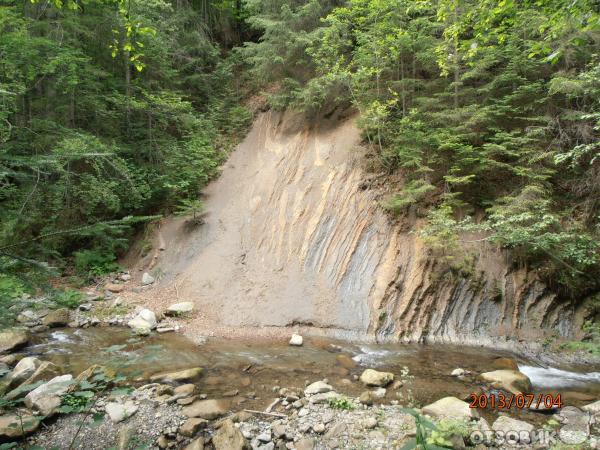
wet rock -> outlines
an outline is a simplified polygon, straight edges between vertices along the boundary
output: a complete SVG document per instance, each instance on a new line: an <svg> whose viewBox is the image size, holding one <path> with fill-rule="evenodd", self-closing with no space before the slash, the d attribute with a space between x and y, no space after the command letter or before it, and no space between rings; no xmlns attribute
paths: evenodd
<svg viewBox="0 0 600 450"><path fill-rule="evenodd" d="M336 360L338 364L345 368L349 370L355 368L357 365L356 361L354 361L350 356L343 354L341 354L336 356Z"/></svg>
<svg viewBox="0 0 600 450"><path fill-rule="evenodd" d="M367 369L360 375L360 381L364 384L368 386L378 386L382 387L386 386L394 380L394 374L387 372L381 372L371 369Z"/></svg>
<svg viewBox="0 0 600 450"><path fill-rule="evenodd" d="M456 368L451 372L451 376L453 376L457 377L465 375L465 370L461 368Z"/></svg>
<svg viewBox="0 0 600 450"><path fill-rule="evenodd" d="M209 400L203 400L197 401L190 405L182 409L182 414L187 417L197 417L209 420L215 419L224 415L229 411L229 403L225 400L211 399Z"/></svg>
<svg viewBox="0 0 600 450"><path fill-rule="evenodd" d="M185 422L179 429L179 433L184 436L189 437L193 437L199 430L204 428L208 425L208 421L206 419L198 418L188 418Z"/></svg>
<svg viewBox="0 0 600 450"><path fill-rule="evenodd" d="M70 321L70 313L69 309L65 308L61 308L56 310L51 311L42 319L42 324L51 328L62 327L66 326Z"/></svg>
<svg viewBox="0 0 600 450"><path fill-rule="evenodd" d="M51 416L61 404L61 396L67 392L72 384L73 376L69 374L56 377L34 389L25 396L25 404L28 408L39 412L45 416Z"/></svg>
<svg viewBox="0 0 600 450"><path fill-rule="evenodd" d="M526 422L511 418L507 416L500 416L492 425L492 430L503 433L504 438L513 442L517 442L525 444L531 443L531 434L534 430L534 426Z"/></svg>
<svg viewBox="0 0 600 450"><path fill-rule="evenodd" d="M248 444L240 430L236 428L234 424L231 420L228 419L223 422L221 426L214 435L212 439L212 442L216 450L244 450L248 448Z"/></svg>
<svg viewBox="0 0 600 450"><path fill-rule="evenodd" d="M105 287L106 290L113 293L118 293L122 292L125 288L126 287L122 284L108 283Z"/></svg>
<svg viewBox="0 0 600 450"><path fill-rule="evenodd" d="M38 418L30 415L25 415L19 416L15 414L10 414L8 415L0 416L0 438L18 438L32 433L39 427L40 421Z"/></svg>
<svg viewBox="0 0 600 450"><path fill-rule="evenodd" d="M167 309L165 313L168 316L178 316L183 314L190 313L194 308L194 302L181 302L170 305Z"/></svg>
<svg viewBox="0 0 600 450"><path fill-rule="evenodd" d="M138 410L138 406L132 401L127 401L123 403L110 402L112 403L107 403L105 408L108 415L113 423L118 423L123 421L135 414Z"/></svg>
<svg viewBox="0 0 600 450"><path fill-rule="evenodd" d="M153 375L149 378L151 382L176 383L192 382L200 379L203 373L203 368L199 367L196 367L175 372L162 373Z"/></svg>
<svg viewBox="0 0 600 450"><path fill-rule="evenodd" d="M326 383L322 381L318 381L311 384L305 388L304 393L306 395L313 395L315 394L328 392L333 390L333 387Z"/></svg>
<svg viewBox="0 0 600 450"><path fill-rule="evenodd" d="M297 334L293 334L289 342L289 345L292 346L302 346L303 344L303 338L302 336Z"/></svg>
<svg viewBox="0 0 600 450"><path fill-rule="evenodd" d="M3 353L15 350L24 347L29 341L29 335L27 331L19 329L8 329L10 330L0 331L0 353Z"/></svg>
<svg viewBox="0 0 600 450"><path fill-rule="evenodd" d="M184 450L204 450L204 439L202 438L197 438L188 445L186 446Z"/></svg>
<svg viewBox="0 0 600 450"><path fill-rule="evenodd" d="M493 368L503 370L511 370L518 371L519 369L517 362L512 358L504 357L497 357L499 358L495 358L492 364Z"/></svg>
<svg viewBox="0 0 600 450"><path fill-rule="evenodd" d="M135 331L151 330L157 327L157 321L154 312L148 309L141 309L136 316L136 317L128 322L128 326Z"/></svg>
<svg viewBox="0 0 600 450"><path fill-rule="evenodd" d="M108 378L112 378L116 377L116 372L112 369L100 365L94 364L87 369L80 373L76 378L76 382L79 383L83 381L89 381L94 376L101 374Z"/></svg>
<svg viewBox="0 0 600 450"><path fill-rule="evenodd" d="M145 272L142 277L142 285L145 286L150 285L155 282L155 278L152 276L147 272Z"/></svg>
<svg viewBox="0 0 600 450"><path fill-rule="evenodd" d="M469 407L469 403L463 401L455 397L446 397L422 408L422 412L436 418L461 419L469 419L475 416L474 410Z"/></svg>
<svg viewBox="0 0 600 450"><path fill-rule="evenodd" d="M510 370L497 370L491 372L481 373L480 378L484 381L490 383L494 387L498 389L503 389L514 394L531 392L532 388L530 380L526 375L518 371Z"/></svg>

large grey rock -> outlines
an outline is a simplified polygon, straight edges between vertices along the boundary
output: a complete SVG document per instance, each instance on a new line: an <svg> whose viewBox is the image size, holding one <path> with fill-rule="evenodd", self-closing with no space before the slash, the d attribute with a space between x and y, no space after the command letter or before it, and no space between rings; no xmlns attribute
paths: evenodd
<svg viewBox="0 0 600 450"><path fill-rule="evenodd" d="M475 416L474 410L469 407L469 403L463 401L455 397L446 397L437 401L422 408L422 412L436 418L440 418L455 419L459 420L464 419L469 419Z"/></svg>
<svg viewBox="0 0 600 450"><path fill-rule="evenodd" d="M31 385L40 381L50 380L55 377L60 375L60 371L58 367L54 364L47 361L43 361L39 366L32 375L23 382L17 387L11 391L6 394L5 398L8 400L13 400L23 396L27 393L21 387Z"/></svg>
<svg viewBox="0 0 600 450"><path fill-rule="evenodd" d="M498 370L490 372L482 373L479 377L485 382L490 383L493 388L502 389L515 394L531 392L532 388L530 379L524 374L518 371L512 370Z"/></svg>
<svg viewBox="0 0 600 450"><path fill-rule="evenodd" d="M249 448L248 443L239 429L235 427L234 423L230 419L226 419L214 435L212 439L212 442L216 450L244 450Z"/></svg>
<svg viewBox="0 0 600 450"><path fill-rule="evenodd" d="M492 425L492 430L502 433L502 435L507 442L507 444L514 444L518 443L525 444L530 444L532 440L532 433L535 427L529 423L508 417L509 416L500 416Z"/></svg>
<svg viewBox="0 0 600 450"><path fill-rule="evenodd" d="M118 423L123 421L135 414L138 410L138 406L132 401L127 401L123 403L115 403L117 402L108 403L105 408L108 415L113 423Z"/></svg>
<svg viewBox="0 0 600 450"><path fill-rule="evenodd" d="M179 302L181 303L176 303L169 306L166 311L165 314L169 316L176 316L184 314L189 313L194 309L194 302Z"/></svg>
<svg viewBox="0 0 600 450"><path fill-rule="evenodd" d="M10 414L8 415L0 416L0 438L18 438L30 434L36 430L40 423L40 419L30 415L23 415L19 416L15 414Z"/></svg>
<svg viewBox="0 0 600 450"><path fill-rule="evenodd" d="M559 431L559 436L561 441L566 444L577 445L584 443L590 435L590 426L592 422L592 418L589 412L580 409L572 406L566 406L560 410L559 414L562 425Z"/></svg>
<svg viewBox="0 0 600 450"><path fill-rule="evenodd" d="M25 404L28 408L39 412L45 416L51 416L61 404L61 396L66 394L72 384L73 376L69 374L65 375L57 376L28 393L25 397Z"/></svg>
<svg viewBox="0 0 600 450"><path fill-rule="evenodd" d="M38 358L34 357L23 357L16 365L11 373L7 377L10 387L13 387L19 385L33 375L42 362Z"/></svg>
<svg viewBox="0 0 600 450"><path fill-rule="evenodd" d="M14 328L0 332L0 353L3 353L18 349L25 346L29 341L29 333L24 330Z"/></svg>
<svg viewBox="0 0 600 450"><path fill-rule="evenodd" d="M360 381L364 384L368 386L374 386L383 387L389 384L394 380L394 374L387 372L380 372L373 369L367 369L360 375Z"/></svg>
<svg viewBox="0 0 600 450"><path fill-rule="evenodd" d="M51 328L59 327L63 327L67 325L70 321L70 311L66 308L61 308L56 310L51 311L42 319L42 324Z"/></svg>
<svg viewBox="0 0 600 450"><path fill-rule="evenodd" d="M129 321L128 324L129 327L136 331L145 330L151 330L157 327L157 323L156 316L154 312L148 309L143 309L138 312L135 318Z"/></svg>
<svg viewBox="0 0 600 450"><path fill-rule="evenodd" d="M197 401L182 409L182 414L187 417L197 417L209 420L215 419L224 415L229 411L229 402L221 399L211 399L209 400L203 400Z"/></svg>
<svg viewBox="0 0 600 450"><path fill-rule="evenodd" d="M333 390L333 387L326 383L322 381L318 381L313 383L306 387L304 391L305 395L312 395L320 393L328 392Z"/></svg>

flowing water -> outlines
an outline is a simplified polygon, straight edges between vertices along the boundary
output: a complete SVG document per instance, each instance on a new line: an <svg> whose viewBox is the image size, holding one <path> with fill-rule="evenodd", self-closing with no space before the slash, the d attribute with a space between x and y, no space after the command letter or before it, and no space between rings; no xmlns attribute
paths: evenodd
<svg viewBox="0 0 600 450"><path fill-rule="evenodd" d="M473 392L480 392L481 385L473 375L460 379L449 375L453 369L460 367L477 373L493 370L494 359L498 357L511 357L517 360L521 370L530 377L536 392L560 393L568 403L578 405L600 398L600 373L540 367L531 362L505 352L471 347L394 344L365 344L307 338L303 347L290 347L284 342L262 341L251 342L235 340L211 339L199 345L176 333L137 337L125 328L59 329L40 336L27 352L60 365L66 372L77 374L93 364L100 364L112 367L134 378L143 378L154 373L201 366L207 370L200 383L200 389L210 397L218 397L239 391L233 398L234 404L244 408L264 408L275 396L273 392L276 386L303 389L306 383L327 378L337 391L349 396L358 396L365 388L353 378L369 367L392 372L398 375L408 372L403 387L397 390L388 389L383 403L398 399L402 405L411 402L419 406L450 395L465 399Z"/></svg>

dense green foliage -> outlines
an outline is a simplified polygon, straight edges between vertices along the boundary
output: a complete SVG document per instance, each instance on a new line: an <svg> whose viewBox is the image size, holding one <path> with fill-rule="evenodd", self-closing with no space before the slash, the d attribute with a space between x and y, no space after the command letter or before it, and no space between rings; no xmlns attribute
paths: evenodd
<svg viewBox="0 0 600 450"><path fill-rule="evenodd" d="M278 78L281 88L274 98L274 105L291 105L327 114L335 101L340 106L349 102L360 111L360 123L380 169L405 179L392 196L381 203L399 216L412 209L429 220L421 234L434 250L460 251L459 235L475 231L491 243L511 250L517 261L535 265L551 284L577 296L598 289L600 218L600 144L600 17L594 0L481 1L461 0L351 0L338 5L286 2L274 14L272 6L253 22L264 29L263 40L244 49L251 54L251 70Z"/></svg>
<svg viewBox="0 0 600 450"><path fill-rule="evenodd" d="M217 171L233 141L249 122L249 113L240 106L230 62L225 59L216 35L226 42L239 39L234 30L236 6L225 3L152 0L148 1L30 2L0 1L0 264L3 270L21 269L43 261L61 264L72 255L79 274L96 275L115 270L114 258L126 248L128 232L138 224L175 208L181 201L194 200Z"/></svg>
<svg viewBox="0 0 600 450"><path fill-rule="evenodd" d="M115 270L114 259L126 247L126 231L157 214L174 211L200 218L203 204L197 200L200 191L215 174L233 140L249 122L249 113L240 106L241 92L268 89L272 107L298 107L317 117L351 105L360 112L360 124L373 155L374 167L400 181L381 205L399 217L410 211L426 220L420 234L434 253L456 256L462 252L462 238L481 240L512 251L516 261L534 265L549 283L570 295L585 296L598 290L600 219L600 28L597 4L592 0L502 0L345 0L147 1L117 0L78 2L1 2L0 12L0 256L4 268L72 258L78 271L87 276Z"/></svg>

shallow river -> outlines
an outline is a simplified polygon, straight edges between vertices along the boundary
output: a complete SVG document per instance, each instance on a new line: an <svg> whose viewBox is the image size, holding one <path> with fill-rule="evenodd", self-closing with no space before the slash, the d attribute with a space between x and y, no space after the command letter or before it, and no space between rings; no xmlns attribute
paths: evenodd
<svg viewBox="0 0 600 450"><path fill-rule="evenodd" d="M211 339L199 346L178 333L171 333L135 338L127 328L106 328L66 329L53 331L38 337L36 343L28 348L27 352L60 365L65 371L77 374L93 364L107 365L134 378L153 373L202 366L207 370L200 383L201 391L214 398L238 389L240 395L233 399L245 408L264 408L273 398L273 386L304 388L306 382L327 378L337 391L350 396L358 396L364 389L360 383L348 381L368 367L392 372L397 375L408 372L404 386L396 392L389 388L383 401L399 400L402 405L412 400L418 407L451 394L465 400L471 392L478 392L481 385L474 376L460 379L449 375L457 366L477 373L494 370L493 362L496 357L512 357L518 362L520 370L529 376L536 392L560 393L569 404L579 405L600 398L600 372L579 372L562 368L545 368L505 352L479 348L435 345L378 344L362 344L307 338L303 347L291 347L284 343L259 341L251 343L237 340ZM348 370L339 363L342 358Z"/></svg>

